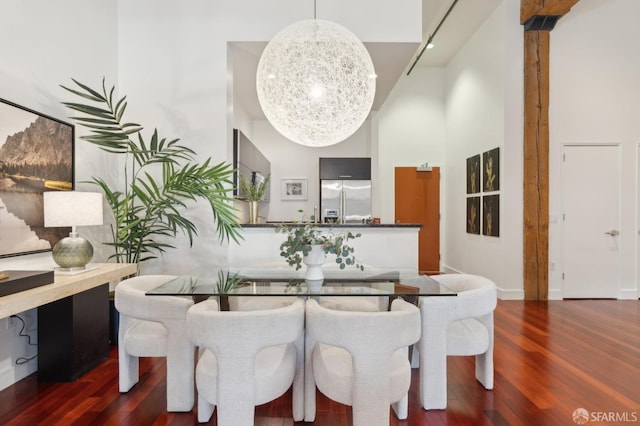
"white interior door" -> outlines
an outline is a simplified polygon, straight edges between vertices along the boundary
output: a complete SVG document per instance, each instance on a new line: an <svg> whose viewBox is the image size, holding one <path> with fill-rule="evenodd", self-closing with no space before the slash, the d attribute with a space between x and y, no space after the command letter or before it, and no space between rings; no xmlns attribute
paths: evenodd
<svg viewBox="0 0 640 426"><path fill-rule="evenodd" d="M619 219L620 185L619 172L619 147L611 145L566 145L564 149L563 174L564 223L563 246L563 288L562 293L564 298L617 298L620 278Z"/></svg>

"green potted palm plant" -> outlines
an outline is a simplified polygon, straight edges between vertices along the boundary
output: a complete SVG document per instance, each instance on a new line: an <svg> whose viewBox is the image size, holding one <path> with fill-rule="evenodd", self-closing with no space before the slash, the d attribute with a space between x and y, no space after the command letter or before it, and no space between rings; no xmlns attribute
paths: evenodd
<svg viewBox="0 0 640 426"><path fill-rule="evenodd" d="M254 174L250 182L245 179L242 175L239 175L240 188L244 194L249 204L249 223L253 224L258 223L258 211L259 203L263 198L265 192L268 187L270 179L270 175L268 175L260 182Z"/></svg>
<svg viewBox="0 0 640 426"><path fill-rule="evenodd" d="M319 280L323 279L321 267L327 254L335 255L335 261L342 270L348 266L352 266L360 270L364 270L364 266L357 261L354 254L354 249L348 241L361 237L360 233L353 233L349 231L344 233L337 233L331 228L324 232L314 221L313 215L310 220L305 220L304 213L300 210L303 216L303 220L292 224L281 224L276 227L276 232L286 234L286 240L280 244L281 256L285 258L288 264L298 270L304 262L307 266L307 271L304 277L308 280ZM318 266L315 262L320 262Z"/></svg>
<svg viewBox="0 0 640 426"><path fill-rule="evenodd" d="M210 157L200 164L195 161L196 153L176 139L169 140L159 136L157 129L153 130L151 137L147 142L142 134L143 126L123 119L127 105L126 96L114 99L115 87L108 88L103 78L102 89L96 90L72 79L77 87L64 89L80 98L82 102L62 102L66 106L82 115L71 118L91 133L80 138L97 146L104 151L124 157L122 174L124 191L114 189L101 177L93 177L90 182L101 188L112 211L115 222L112 226L113 242L104 243L113 247L114 252L110 257L118 262L135 263L139 266L141 262L155 258L173 246L165 241L181 232L188 237L191 245L197 232L196 225L182 214L187 208L187 204L202 199L210 205L220 241L241 239L232 200L233 183L232 179L233 167L224 161L214 165Z"/></svg>

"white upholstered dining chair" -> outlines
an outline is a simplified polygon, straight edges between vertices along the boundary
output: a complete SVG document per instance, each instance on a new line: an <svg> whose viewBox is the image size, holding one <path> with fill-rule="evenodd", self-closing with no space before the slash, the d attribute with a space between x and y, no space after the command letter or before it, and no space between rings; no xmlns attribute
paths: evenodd
<svg viewBox="0 0 640 426"><path fill-rule="evenodd" d="M193 304L191 297L165 296L145 296L146 292L177 277L169 275L147 275L130 278L122 281L115 287L115 305L120 314L118 338L119 372L119 392L127 392L139 381L139 357L167 357L167 410L179 412L192 410L194 403L194 368L195 348L186 337L186 312Z"/></svg>
<svg viewBox="0 0 640 426"><path fill-rule="evenodd" d="M458 294L454 296L421 297L419 303L422 320L422 336L417 346L419 353L420 400L424 409L445 409L447 405L447 356L468 356L475 355L475 378L487 389L492 389L494 376L493 363L493 350L494 334L493 315L497 302L496 284L485 277L467 274L447 274L431 277Z"/></svg>
<svg viewBox="0 0 640 426"><path fill-rule="evenodd" d="M379 312L388 310L388 304L389 298L386 294L385 296L326 296L318 297L317 300L321 307L333 310L364 312ZM316 341L305 331L304 354L304 389L303 393L304 399L303 407L304 413L304 422L311 422L315 420L316 404L316 384L314 378L312 363L313 352Z"/></svg>
<svg viewBox="0 0 640 426"><path fill-rule="evenodd" d="M296 350L294 342L302 337L304 326L304 300L297 299L287 306L272 309L222 312L218 310L218 303L211 299L192 306L187 315L187 327L189 339L203 350L196 366L196 383L198 394L198 422L207 422L217 408L217 424L221 426L254 426L255 406L278 398L292 386L296 372Z"/></svg>
<svg viewBox="0 0 640 426"><path fill-rule="evenodd" d="M304 421L304 376L305 362L304 357L305 355L304 344L305 333L303 333L295 340L294 344L296 351L296 371L294 377L292 388L292 412L294 421ZM231 311L250 311L274 309L289 306L299 298L292 296L229 296L229 306Z"/></svg>
<svg viewBox="0 0 640 426"><path fill-rule="evenodd" d="M420 317L418 308L400 299L393 301L390 312L363 312L331 310L320 305L311 298L307 302L306 323L309 343L313 345L311 361L314 387L312 393L305 389L305 421L313 421L315 417L315 386L329 398L343 404L352 406L354 426L389 425L390 404L400 420L406 418L408 413L408 394L411 378L411 369L406 348L420 338Z"/></svg>

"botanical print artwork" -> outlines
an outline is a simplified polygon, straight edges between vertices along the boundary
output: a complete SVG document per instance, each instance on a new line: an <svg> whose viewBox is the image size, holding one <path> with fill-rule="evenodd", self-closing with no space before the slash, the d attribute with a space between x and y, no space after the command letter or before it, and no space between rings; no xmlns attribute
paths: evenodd
<svg viewBox="0 0 640 426"><path fill-rule="evenodd" d="M499 167L500 163L499 154L499 147L483 153L483 191L495 191L499 190Z"/></svg>
<svg viewBox="0 0 640 426"><path fill-rule="evenodd" d="M57 241L69 233L69 228L44 228L43 192L53 190L73 190L73 126L0 99L0 257L4 257L51 250Z"/></svg>
<svg viewBox="0 0 640 426"><path fill-rule="evenodd" d="M483 196L483 235L497 237L499 236L499 195Z"/></svg>
<svg viewBox="0 0 640 426"><path fill-rule="evenodd" d="M467 158L466 162L467 170L467 194L474 194L480 192L480 154Z"/></svg>
<svg viewBox="0 0 640 426"><path fill-rule="evenodd" d="M286 195L291 196L299 196L303 194L302 187L302 183L298 182L292 182L286 184Z"/></svg>
<svg viewBox="0 0 640 426"><path fill-rule="evenodd" d="M474 234L480 234L480 197L468 197L467 200L467 213L466 218L467 226L467 233Z"/></svg>
<svg viewBox="0 0 640 426"><path fill-rule="evenodd" d="M499 196L498 192L500 187L500 147L473 156L466 159L466 188L467 198L466 221L466 233L481 234L486 236L499 237ZM479 181L482 174L482 187ZM469 194L477 194L477 196L469 196Z"/></svg>

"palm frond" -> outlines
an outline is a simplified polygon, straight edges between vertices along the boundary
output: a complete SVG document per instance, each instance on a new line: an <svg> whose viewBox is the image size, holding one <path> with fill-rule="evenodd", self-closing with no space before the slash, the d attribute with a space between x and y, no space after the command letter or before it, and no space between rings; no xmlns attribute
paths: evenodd
<svg viewBox="0 0 640 426"><path fill-rule="evenodd" d="M169 139L161 136L155 128L148 143L144 139L142 125L124 119L128 103L125 96L117 98L115 86L109 87L103 78L101 90L95 90L84 84L72 79L76 87L61 86L67 91L87 102L62 102L65 106L81 114L71 118L91 132L80 139L97 146L105 152L127 156L124 172L125 192L112 190L102 178L94 177L91 183L101 188L112 211L115 223L112 227L112 242L104 243L115 251L110 257L120 262L141 262L154 259L174 246L162 240L173 238L179 233L186 235L191 245L198 232L196 225L184 215L189 203L204 200L210 205L220 242L241 240L232 197L233 184L232 180L233 170L230 164L222 162L213 165L210 157L201 163L195 162L196 152L182 144L178 138ZM162 164L162 179L158 180L147 168L157 164Z"/></svg>

